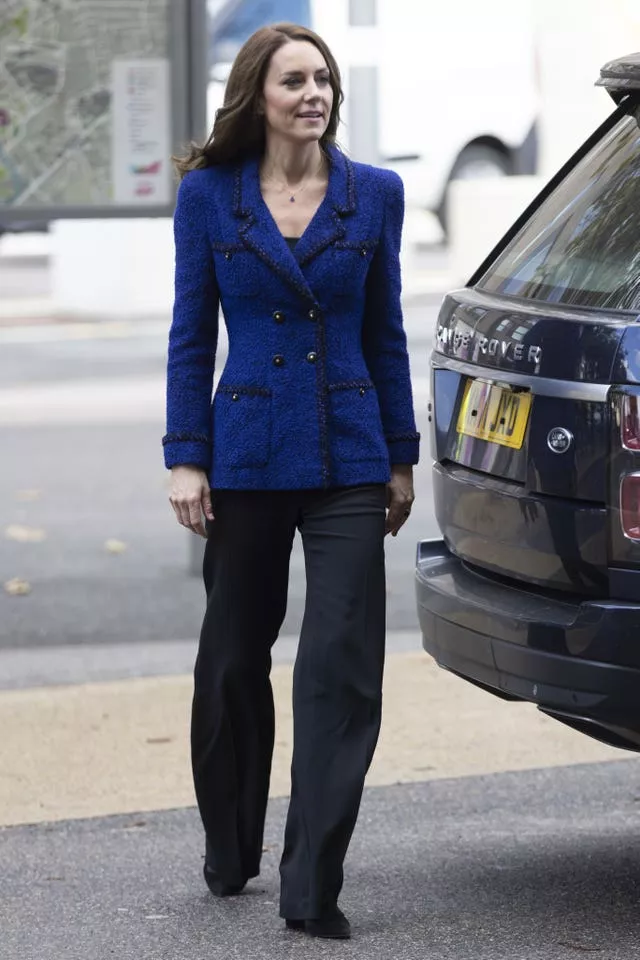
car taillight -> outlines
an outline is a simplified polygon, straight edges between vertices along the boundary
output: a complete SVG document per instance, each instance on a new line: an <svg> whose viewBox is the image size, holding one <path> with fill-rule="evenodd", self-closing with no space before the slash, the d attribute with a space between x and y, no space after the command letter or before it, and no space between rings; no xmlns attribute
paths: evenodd
<svg viewBox="0 0 640 960"><path fill-rule="evenodd" d="M622 480L620 492L620 511L621 523L624 534L629 538L635 540L640 540L640 474L626 475Z"/></svg>
<svg viewBox="0 0 640 960"><path fill-rule="evenodd" d="M637 396L626 395L622 399L621 422L621 440L624 448L634 451L640 451L640 409Z"/></svg>

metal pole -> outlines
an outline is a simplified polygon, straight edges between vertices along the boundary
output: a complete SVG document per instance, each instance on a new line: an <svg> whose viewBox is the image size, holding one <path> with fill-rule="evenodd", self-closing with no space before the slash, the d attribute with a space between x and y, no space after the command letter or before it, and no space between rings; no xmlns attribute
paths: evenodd
<svg viewBox="0 0 640 960"><path fill-rule="evenodd" d="M377 22L377 5L376 0L349 0L349 22L350 26L375 26Z"/></svg>
<svg viewBox="0 0 640 960"><path fill-rule="evenodd" d="M206 0L189 0L188 51L189 75L189 130L191 139L203 142L210 132L206 129L207 119L207 93L210 69L210 44L216 31L226 26L241 4L241 0L230 0L219 7L211 22L208 16ZM193 576L201 576L206 540L189 532L189 550L188 573Z"/></svg>
<svg viewBox="0 0 640 960"><path fill-rule="evenodd" d="M349 148L352 155L356 160L373 164L379 164L379 112L378 67L375 63L366 63L352 64L349 68ZM352 29L377 27L377 11L376 0L349 0L349 25Z"/></svg>
<svg viewBox="0 0 640 960"><path fill-rule="evenodd" d="M355 160L375 165L379 163L379 131L378 124L379 108L378 85L378 66L351 66L349 72L349 150Z"/></svg>
<svg viewBox="0 0 640 960"><path fill-rule="evenodd" d="M207 8L206 0L190 0L189 7L188 41L189 91L189 125L191 138L202 142L209 133L206 129L207 117L207 92L209 80L209 38Z"/></svg>

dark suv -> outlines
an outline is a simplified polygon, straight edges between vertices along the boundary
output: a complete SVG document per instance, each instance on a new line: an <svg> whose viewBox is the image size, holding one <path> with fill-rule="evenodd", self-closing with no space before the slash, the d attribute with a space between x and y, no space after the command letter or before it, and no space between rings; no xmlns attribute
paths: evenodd
<svg viewBox="0 0 640 960"><path fill-rule="evenodd" d="M432 364L432 444L435 511L443 539L419 543L416 574L418 609L425 649L445 668L503 698L534 702L543 712L607 743L640 751L640 53L606 64L597 83L606 87L617 105L613 114L554 177L464 287L446 296L439 315Z"/></svg>

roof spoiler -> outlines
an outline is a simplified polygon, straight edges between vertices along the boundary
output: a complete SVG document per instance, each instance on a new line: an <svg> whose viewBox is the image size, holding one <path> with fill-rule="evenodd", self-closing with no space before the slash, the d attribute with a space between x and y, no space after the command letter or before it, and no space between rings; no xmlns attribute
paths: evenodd
<svg viewBox="0 0 640 960"><path fill-rule="evenodd" d="M640 53L633 53L626 56L608 62L601 68L600 77L596 82L596 86L601 86L605 88L617 105L626 95L634 91L640 91Z"/></svg>

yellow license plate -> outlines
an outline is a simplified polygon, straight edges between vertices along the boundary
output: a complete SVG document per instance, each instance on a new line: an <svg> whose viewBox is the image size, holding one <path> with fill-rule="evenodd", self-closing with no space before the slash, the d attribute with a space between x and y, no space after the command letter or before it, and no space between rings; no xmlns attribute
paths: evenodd
<svg viewBox="0 0 640 960"><path fill-rule="evenodd" d="M481 380L468 380L465 386L465 390L457 422L457 431L461 434L517 449L522 447L532 402L531 392L515 392L507 387L485 382Z"/></svg>

